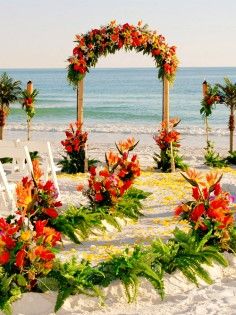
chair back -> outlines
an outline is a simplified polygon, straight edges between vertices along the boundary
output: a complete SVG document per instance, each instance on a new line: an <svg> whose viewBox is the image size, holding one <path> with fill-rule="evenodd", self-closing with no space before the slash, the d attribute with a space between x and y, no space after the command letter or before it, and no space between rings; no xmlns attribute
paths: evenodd
<svg viewBox="0 0 236 315"><path fill-rule="evenodd" d="M5 207L6 207L10 206L10 211L14 210L16 209L16 205L14 197L14 194L12 190L16 188L15 185L10 185L8 182L3 166L1 162L0 163L0 190L1 196L3 200ZM2 210L1 208L0 211Z"/></svg>
<svg viewBox="0 0 236 315"><path fill-rule="evenodd" d="M33 172L33 168L32 163L29 152L27 146L21 147L9 147L1 146L0 154L0 158L4 158L9 157L7 158L12 158L12 161L10 173L13 174L18 173L25 175L27 175Z"/></svg>
<svg viewBox="0 0 236 315"><path fill-rule="evenodd" d="M48 141L19 141L16 146L27 146L29 151L32 152L32 151L36 151L38 152L40 156L42 169L44 174L44 180L47 181L48 179L49 174L51 174L52 179L60 197L60 193L56 172L56 167L54 163L53 155L50 142Z"/></svg>

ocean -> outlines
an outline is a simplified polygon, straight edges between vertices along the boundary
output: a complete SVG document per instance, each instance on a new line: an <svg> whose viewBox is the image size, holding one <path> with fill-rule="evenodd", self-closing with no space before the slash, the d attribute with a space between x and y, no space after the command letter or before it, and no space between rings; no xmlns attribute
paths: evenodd
<svg viewBox="0 0 236 315"><path fill-rule="evenodd" d="M157 130L161 120L162 110L162 84L157 77L157 70L153 68L97 68L92 70L86 76L84 98L84 128L91 132L96 133L146 134L152 134ZM39 91L36 106L36 114L33 120L33 128L36 132L45 131L49 132L63 131L69 123L76 120L76 93L68 83L66 69L0 69L0 73L5 71L16 80L21 80L22 86L26 86L26 82L31 80ZM203 120L199 112L202 95L202 83L205 79L211 83L223 82L225 75L236 82L236 68L179 68L174 85L170 88L170 117L181 117L180 131L185 135L204 134ZM225 105L217 105L210 120L213 135L225 135L229 133L227 128L229 112ZM14 104L8 117L7 130L26 130L26 115L19 104Z"/></svg>

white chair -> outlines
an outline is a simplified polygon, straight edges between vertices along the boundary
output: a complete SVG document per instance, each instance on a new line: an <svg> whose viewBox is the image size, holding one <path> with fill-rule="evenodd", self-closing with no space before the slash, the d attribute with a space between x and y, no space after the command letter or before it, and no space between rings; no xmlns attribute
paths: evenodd
<svg viewBox="0 0 236 315"><path fill-rule="evenodd" d="M10 212L14 211L16 209L15 194L16 184L12 183L11 184L9 183L8 182L6 175L1 162L0 163L0 190L1 196L4 203L5 208L10 210ZM2 206L0 203L0 211L3 211Z"/></svg>
<svg viewBox="0 0 236 315"><path fill-rule="evenodd" d="M44 180L47 181L48 179L49 174L51 174L52 180L58 193L58 194L60 198L60 193L56 172L56 167L53 160L53 156L51 147L50 142L46 141L18 141L16 146L27 146L29 151L31 152L36 150L39 154L41 159L43 174L44 172Z"/></svg>
<svg viewBox="0 0 236 315"><path fill-rule="evenodd" d="M24 176L30 175L33 171L32 161L31 160L29 152L27 146L21 147L7 147L1 146L0 154L0 158L2 158L7 157L12 158L11 169L5 169L4 163L2 167L6 170L7 174L8 181L11 181L16 182L20 180Z"/></svg>

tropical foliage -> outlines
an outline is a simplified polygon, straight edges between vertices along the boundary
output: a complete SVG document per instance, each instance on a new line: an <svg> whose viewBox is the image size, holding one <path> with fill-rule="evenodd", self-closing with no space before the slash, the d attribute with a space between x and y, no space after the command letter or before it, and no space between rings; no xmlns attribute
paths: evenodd
<svg viewBox="0 0 236 315"><path fill-rule="evenodd" d="M20 88L21 82L19 81L15 81L4 72L1 76L0 79L0 141L3 137L3 129L5 125L6 121L6 118L9 113L10 108L10 104L16 102L21 92L21 86Z"/></svg>
<svg viewBox="0 0 236 315"><path fill-rule="evenodd" d="M69 63L68 70L68 81L75 85L81 80L82 80L91 67L94 67L101 56L105 56L109 54L113 54L118 50L123 48L128 51L133 50L146 54L151 55L154 59L156 66L159 70L158 77L163 79L164 75L168 80L173 81L177 69L178 61L176 54L176 46L168 46L164 37L149 29L147 25L143 26L141 22L136 26L126 23L122 25L118 25L115 21L109 22L109 24L98 29L93 29L85 34L76 35L76 46L73 50L73 55L68 59Z"/></svg>
<svg viewBox="0 0 236 315"><path fill-rule="evenodd" d="M230 147L229 152L232 153L233 151L233 142L235 126L235 120L236 100L236 83L230 82L232 81L228 78L224 78L224 81L225 85L219 84L215 85L219 88L219 90L222 95L224 104L228 107L229 107L230 111L229 121L228 125L230 133Z"/></svg>
<svg viewBox="0 0 236 315"><path fill-rule="evenodd" d="M209 166L215 168L213 167L219 168L226 167L228 164L229 160L222 157L221 157L219 153L215 152L214 147L214 143L210 141L207 142L207 147L205 148L205 152L204 156L205 162L203 163Z"/></svg>
<svg viewBox="0 0 236 315"><path fill-rule="evenodd" d="M162 122L161 127L158 133L153 138L156 143L160 149L160 154L155 153L153 158L157 165L157 168L162 170L164 172L169 172L171 169L171 163L172 163L171 159L173 158L173 163L175 164L175 168L178 168L183 170L188 166L184 162L182 157L178 155L180 145L179 140L180 142L180 133L174 129L179 123L181 119L175 118L170 120L168 130L165 122Z"/></svg>

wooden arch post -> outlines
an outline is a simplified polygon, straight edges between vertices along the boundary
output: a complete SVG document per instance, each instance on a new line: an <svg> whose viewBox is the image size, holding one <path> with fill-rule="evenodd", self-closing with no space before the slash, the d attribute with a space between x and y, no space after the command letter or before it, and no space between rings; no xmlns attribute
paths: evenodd
<svg viewBox="0 0 236 315"><path fill-rule="evenodd" d="M77 85L77 121L81 124L83 124L83 103L84 87L84 79L83 79L79 81Z"/></svg>
<svg viewBox="0 0 236 315"><path fill-rule="evenodd" d="M169 131L169 123L170 117L169 112L169 82L168 80L164 75L163 80L163 88L162 107L162 119L165 123L167 131ZM175 165L173 147L172 142L170 147L171 151L171 172L174 172L175 170Z"/></svg>
<svg viewBox="0 0 236 315"><path fill-rule="evenodd" d="M79 81L77 85L77 122L79 122L81 126L81 130L82 129L83 119L83 107L84 89L84 79L83 79ZM84 160L84 171L87 172L88 170L88 161L87 146L87 142L85 145L84 151L85 155Z"/></svg>

